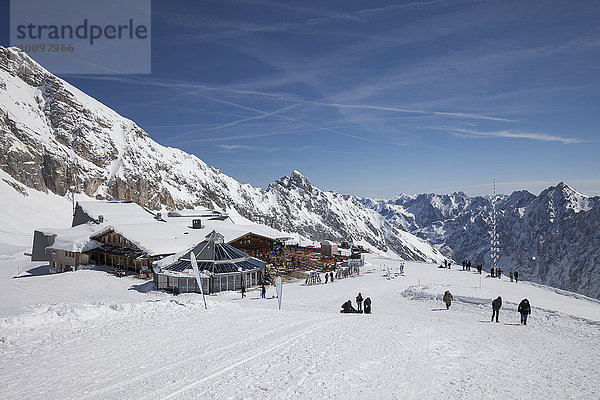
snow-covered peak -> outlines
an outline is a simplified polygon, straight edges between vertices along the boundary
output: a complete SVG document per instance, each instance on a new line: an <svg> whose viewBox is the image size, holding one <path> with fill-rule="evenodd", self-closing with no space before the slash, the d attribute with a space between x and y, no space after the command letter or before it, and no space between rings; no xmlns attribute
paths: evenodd
<svg viewBox="0 0 600 400"><path fill-rule="evenodd" d="M41 83L41 77L51 74L50 73L23 51L17 47L9 47L7 48L0 46L0 68L5 70L16 76L27 79L29 84L38 85Z"/></svg>
<svg viewBox="0 0 600 400"><path fill-rule="evenodd" d="M541 193L539 197L540 201L547 203L549 208L553 209L557 207L571 210L576 213L583 211L589 211L590 209L595 203L594 199L579 192L572 188L564 182L560 182L557 186L548 188Z"/></svg>
<svg viewBox="0 0 600 400"><path fill-rule="evenodd" d="M279 185L289 190L296 189L300 189L311 193L313 186L307 177L306 177L298 171L294 170L290 176L285 176L281 178L274 182L271 186L275 187Z"/></svg>

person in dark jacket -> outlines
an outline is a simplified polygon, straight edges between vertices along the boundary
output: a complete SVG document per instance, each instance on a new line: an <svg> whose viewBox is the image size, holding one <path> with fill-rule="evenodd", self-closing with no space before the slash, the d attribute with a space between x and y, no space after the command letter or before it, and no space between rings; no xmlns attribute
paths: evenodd
<svg viewBox="0 0 600 400"><path fill-rule="evenodd" d="M360 292L356 298L357 306L359 314L361 311L362 313L362 306L363 298Z"/></svg>
<svg viewBox="0 0 600 400"><path fill-rule="evenodd" d="M447 291L444 293L443 300L446 305L446 307L448 310L451 304L451 300L452 302L453 298L450 292L448 291Z"/></svg>
<svg viewBox="0 0 600 400"><path fill-rule="evenodd" d="M492 267L490 270L491 277L495 277L495 269Z"/></svg>
<svg viewBox="0 0 600 400"><path fill-rule="evenodd" d="M367 297L364 301L364 313L367 314L371 314L371 301L370 297Z"/></svg>
<svg viewBox="0 0 600 400"><path fill-rule="evenodd" d="M496 322L499 322L498 317L499 319L499 311L502 305L502 300L500 296L499 296L494 300L492 302L493 313L492 316L492 323L494 319L494 317L496 318Z"/></svg>
<svg viewBox="0 0 600 400"><path fill-rule="evenodd" d="M531 307L529 302L526 298L521 301L521 302L518 307L518 311L521 315L521 324L526 325L528 316L529 315L531 314Z"/></svg>
<svg viewBox="0 0 600 400"><path fill-rule="evenodd" d="M519 282L518 281L518 271L515 270L513 276L514 274L515 283Z"/></svg>
<svg viewBox="0 0 600 400"><path fill-rule="evenodd" d="M341 306L342 310L340 310L340 313L355 313L359 312L355 309L354 308L351 303L351 300L349 300L346 302Z"/></svg>

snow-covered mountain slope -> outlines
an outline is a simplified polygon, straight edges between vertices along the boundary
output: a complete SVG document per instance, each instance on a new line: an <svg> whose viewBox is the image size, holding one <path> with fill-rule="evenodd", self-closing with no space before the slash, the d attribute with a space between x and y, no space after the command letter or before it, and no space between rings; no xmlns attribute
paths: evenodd
<svg viewBox="0 0 600 400"><path fill-rule="evenodd" d="M23 250L32 246L33 229L46 227L67 228L71 226L72 204L67 198L59 196L53 193L44 193L27 187L8 175L5 171L0 170L0 219L0 255L10 253L11 249L18 249Z"/></svg>
<svg viewBox="0 0 600 400"><path fill-rule="evenodd" d="M407 262L402 276L386 279L384 269L397 270L399 261L369 257L360 277L306 287L299 281L283 284L282 308L278 310L274 287L268 288L266 299L261 299L258 291L249 291L243 300L235 291L208 296L205 310L201 295L154 292L145 281L131 277L118 278L101 271L89 270L14 279L0 275L0 397L4 399L244 399L423 399L506 400L596 399L600 386L597 376L600 366L600 303L583 296L525 282L514 283L455 269L438 269L435 265ZM341 304L359 293L372 300L373 315L339 314ZM19 267L37 273L40 268L21 257L2 263L2 269L16 273ZM527 297L533 309L526 326L520 326L517 305ZM498 323L491 323L491 301L501 295L503 302ZM443 305L442 296L449 289L454 298L449 310Z"/></svg>
<svg viewBox="0 0 600 400"><path fill-rule="evenodd" d="M520 191L499 198L497 202L498 216L498 229L501 243L500 266L506 273L511 269L518 269L520 275L530 280L567 290L575 291L596 298L600 298L600 197L589 197L579 193L564 183L560 183L536 196L526 191ZM474 264L483 263L487 269L491 263L489 255L492 208L491 200L483 197L468 197L463 192L450 195L425 194L414 197L401 196L390 200L363 199L362 203L377 211L393 225L401 227L428 241L459 262L464 259L471 259Z"/></svg>
<svg viewBox="0 0 600 400"><path fill-rule="evenodd" d="M197 205L231 211L256 222L265 223L279 230L297 233L314 240L330 239L354 241L384 252L390 250L406 259L438 262L444 258L437 250L411 234L396 228L377 213L350 196L319 190L297 171L273 183L265 190L240 183L194 156L177 149L162 146L154 141L137 125L50 73L17 48L0 48L0 167L21 184L39 191L63 196L70 191L101 199L131 200L150 208L191 208Z"/></svg>

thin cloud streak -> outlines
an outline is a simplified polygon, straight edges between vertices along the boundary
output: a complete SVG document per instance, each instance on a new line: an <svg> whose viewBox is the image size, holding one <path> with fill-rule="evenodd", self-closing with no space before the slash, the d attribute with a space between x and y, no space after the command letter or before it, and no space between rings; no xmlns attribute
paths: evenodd
<svg viewBox="0 0 600 400"><path fill-rule="evenodd" d="M404 108L390 107L379 106L363 105L349 104L331 103L313 102L308 103L340 108L361 109L406 113L410 113L428 115L433 115L455 117L459 117L471 119L476 119L507 122L516 122L518 121L504 118L473 114L466 113L434 111Z"/></svg>
<svg viewBox="0 0 600 400"><path fill-rule="evenodd" d="M306 28L311 28L328 24L334 22L360 22L377 15L409 8L424 7L446 3L446 0L431 0L433 1L415 2L404 4L392 4L384 7L365 9L322 17L312 18L302 22L294 23L283 22L271 25L257 26L246 26L241 29L232 30L211 34L199 35L196 39L208 42L255 33L277 33L297 31Z"/></svg>
<svg viewBox="0 0 600 400"><path fill-rule="evenodd" d="M566 144L576 144L589 143L590 141L578 138L570 137L563 137L538 133L522 132L517 132L508 130L504 130L487 132L465 129L461 129L455 128L451 129L443 128L439 128L439 130L445 130L467 138L483 137L494 138L500 138L523 139L535 140L545 142L560 142Z"/></svg>
<svg viewBox="0 0 600 400"><path fill-rule="evenodd" d="M246 90L239 90L223 87L217 87L191 83L183 83L176 81L172 82L168 81L162 82L147 79L116 77L98 77L90 76L89 79L107 80L151 86L157 86L181 89L213 101L238 107L248 111L257 112L265 117L275 114L293 107L294 106L288 106L273 112L267 112L248 107L242 105L199 93L198 89L202 90L242 95L259 96L265 96L299 104L318 105L328 107L333 107L343 109L359 109L400 113L440 116L504 122L519 122L512 119L470 113L441 111L411 108L392 107L363 104L353 104L333 103L320 101L304 100L289 96L265 92ZM245 121L260 118L260 116L230 122L222 126L226 128L230 124L234 125Z"/></svg>

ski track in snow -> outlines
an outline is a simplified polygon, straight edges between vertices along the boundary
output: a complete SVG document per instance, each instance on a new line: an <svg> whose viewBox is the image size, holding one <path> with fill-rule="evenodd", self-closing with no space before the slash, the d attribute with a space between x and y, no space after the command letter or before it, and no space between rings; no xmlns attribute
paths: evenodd
<svg viewBox="0 0 600 400"><path fill-rule="evenodd" d="M13 279L3 272L1 284L8 310L16 310L0 321L0 399L42 398L49 399L324 399L426 399L443 397L461 399L596 399L600 386L596 375L600 368L599 303L526 283L513 284L502 280L481 279L467 271L438 269L433 265L406 262L405 275L389 279L382 277L384 266L396 266L397 260L373 259L362 276L328 284L305 287L298 282L284 285L283 309L278 311L276 298L258 299L258 291L250 291L246 300L231 292L209 297L206 311L200 297L192 294L175 296L160 292L142 293L125 289L139 282L131 278L118 279L99 271L81 271L56 275ZM346 299L353 299L359 291L373 299L373 315L340 315L339 307ZM516 306L525 293L532 302L533 311L527 326L520 326ZM500 294L504 300L499 323L491 323L490 300ZM448 312L442 304L441 294L449 288L456 299ZM23 258L17 255L0 263L3 271L12 271ZM276 292L269 288L268 297Z"/></svg>

